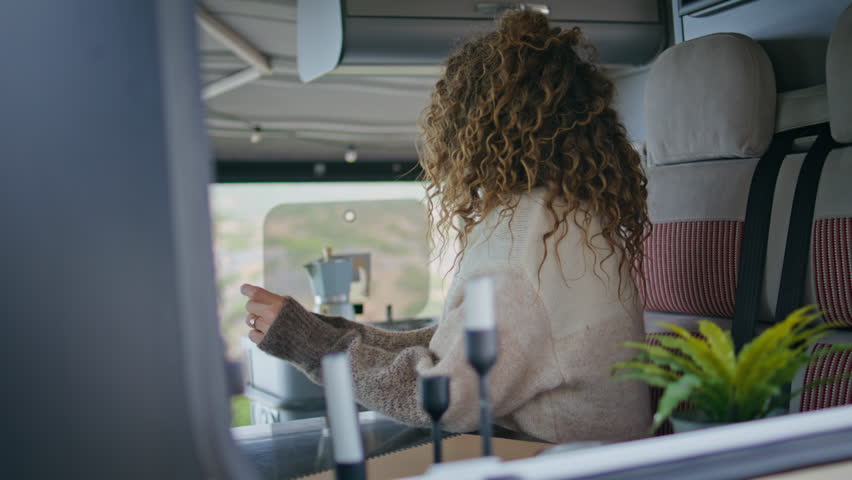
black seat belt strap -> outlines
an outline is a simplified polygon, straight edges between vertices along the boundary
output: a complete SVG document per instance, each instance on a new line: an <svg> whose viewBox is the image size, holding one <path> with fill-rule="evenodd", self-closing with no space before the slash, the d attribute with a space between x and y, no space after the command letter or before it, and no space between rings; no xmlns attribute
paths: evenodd
<svg viewBox="0 0 852 480"><path fill-rule="evenodd" d="M737 277L734 318L732 328L732 335L737 351L754 336L756 323L760 310L768 238L774 193L778 175L786 155L790 152L795 139L807 136L818 135L822 125L813 125L782 132L775 135L766 153L760 158L753 174L748 197Z"/></svg>
<svg viewBox="0 0 852 480"><path fill-rule="evenodd" d="M823 127L804 160L798 176L790 218L783 261L782 270L774 321L778 322L802 305L810 247L813 220L817 193L823 167L829 152L838 145L832 138L828 124L822 124Z"/></svg>

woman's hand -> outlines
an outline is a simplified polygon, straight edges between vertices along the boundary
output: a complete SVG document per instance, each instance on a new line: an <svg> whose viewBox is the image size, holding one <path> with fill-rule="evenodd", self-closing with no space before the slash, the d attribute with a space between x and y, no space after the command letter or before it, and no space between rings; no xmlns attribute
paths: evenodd
<svg viewBox="0 0 852 480"><path fill-rule="evenodd" d="M274 294L260 287L248 284L243 284L240 289L241 293L246 296L248 300L245 307L248 313L245 320L247 325L252 329L249 333L250 340L256 344L261 342L284 305L289 299L279 295Z"/></svg>

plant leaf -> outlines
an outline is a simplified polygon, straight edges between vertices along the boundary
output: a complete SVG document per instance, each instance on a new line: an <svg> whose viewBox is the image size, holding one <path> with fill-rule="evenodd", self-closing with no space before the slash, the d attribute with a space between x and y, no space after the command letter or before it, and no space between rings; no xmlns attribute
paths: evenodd
<svg viewBox="0 0 852 480"><path fill-rule="evenodd" d="M653 375L668 379L673 382L678 380L680 376L672 371L651 363L645 363L629 361L630 362L620 362L612 366L612 370L628 369L641 372L649 375Z"/></svg>
<svg viewBox="0 0 852 480"><path fill-rule="evenodd" d="M633 379L664 388L653 423L652 431L657 429L668 418L681 402L688 400L702 418L717 422L747 420L764 417L777 406L788 402L791 396L799 393L783 394L784 386L789 385L799 369L813 360L835 352L852 350L852 345L838 345L820 348L812 352L813 345L832 328L818 321L822 313L814 306L806 306L796 310L781 322L767 329L736 353L729 331L724 331L711 321L699 321L699 336L677 325L661 324L674 334L657 336L658 345L628 341L625 346L640 350L631 360L613 365L612 374L619 379ZM809 384L804 388L811 388L852 377L852 372L842 376L818 380Z"/></svg>
<svg viewBox="0 0 852 480"><path fill-rule="evenodd" d="M662 347L638 342L625 342L624 346L641 350L648 355L648 361L652 362L661 366L668 367L680 371L687 371L700 376L701 370L690 360L686 357L679 356Z"/></svg>
<svg viewBox="0 0 852 480"><path fill-rule="evenodd" d="M662 423L670 416L672 412L680 403L688 398L696 388L702 384L702 379L690 374L685 374L677 381L666 387L659 402L657 412L655 413L652 428L652 432L657 430Z"/></svg>
<svg viewBox="0 0 852 480"><path fill-rule="evenodd" d="M664 388L672 383L670 380L651 375L647 375L641 372L633 372L629 373L621 374L612 377L616 380L641 380L649 385Z"/></svg>
<svg viewBox="0 0 852 480"><path fill-rule="evenodd" d="M791 398L817 387L837 382L843 381L847 379L852 379L852 372L847 372L847 373L830 377L818 379L810 382L797 390L778 398L782 406L787 403L788 403Z"/></svg>
<svg viewBox="0 0 852 480"><path fill-rule="evenodd" d="M833 344L835 345L826 346L815 351L810 354L811 361L817 358L834 353L852 351L852 344Z"/></svg>
<svg viewBox="0 0 852 480"><path fill-rule="evenodd" d="M719 326L712 322L702 320L699 323L699 331L707 341L710 350L718 360L720 365L726 372L725 378L733 379L736 366L736 359L734 346L731 337L722 330Z"/></svg>
<svg viewBox="0 0 852 480"><path fill-rule="evenodd" d="M663 337L659 338L659 342L666 347L678 350L690 358L694 364L698 367L699 372L692 372L699 376L714 375L730 381L732 376L725 368L720 359L716 357L705 340L693 336L679 326L661 323L668 328L675 328L680 337Z"/></svg>
<svg viewBox="0 0 852 480"><path fill-rule="evenodd" d="M696 412L702 412L702 416L706 417L707 421L724 422L731 421L733 415L731 406L732 406L733 391L731 389L730 383L717 378L709 378L703 379L702 385L694 390L692 395L689 397L689 401Z"/></svg>
<svg viewBox="0 0 852 480"><path fill-rule="evenodd" d="M738 356L734 379L734 387L737 393L737 403L741 405L748 402L754 396L753 387L767 381L767 372L776 370L779 365L786 365L790 358L784 358L784 352L792 354L791 358L796 356L796 349L806 348L816 340L815 335L820 332L813 332L811 337L803 337L813 323L821 315L814 306L807 306L799 309L790 314L786 319L771 327L743 347Z"/></svg>

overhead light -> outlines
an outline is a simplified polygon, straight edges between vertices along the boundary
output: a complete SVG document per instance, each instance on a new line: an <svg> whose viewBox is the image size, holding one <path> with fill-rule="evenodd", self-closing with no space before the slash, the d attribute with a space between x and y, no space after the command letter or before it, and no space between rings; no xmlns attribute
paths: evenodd
<svg viewBox="0 0 852 480"><path fill-rule="evenodd" d="M260 126L256 126L253 128L253 132L250 137L250 141L252 144L256 144L260 142L262 139L262 133L261 135L262 130Z"/></svg>
<svg viewBox="0 0 852 480"><path fill-rule="evenodd" d="M346 163L354 163L357 161L358 157L358 153L354 146L349 146L346 151L344 155L344 159Z"/></svg>

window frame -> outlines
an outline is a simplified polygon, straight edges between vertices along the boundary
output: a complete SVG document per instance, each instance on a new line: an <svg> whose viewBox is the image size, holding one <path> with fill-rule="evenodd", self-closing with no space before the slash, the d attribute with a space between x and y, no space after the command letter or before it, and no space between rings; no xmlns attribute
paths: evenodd
<svg viewBox="0 0 852 480"><path fill-rule="evenodd" d="M418 181L422 171L417 161L403 160L362 161L352 164L341 161L276 161L219 159L215 164L215 183L260 183L323 182L365 182L388 181Z"/></svg>

